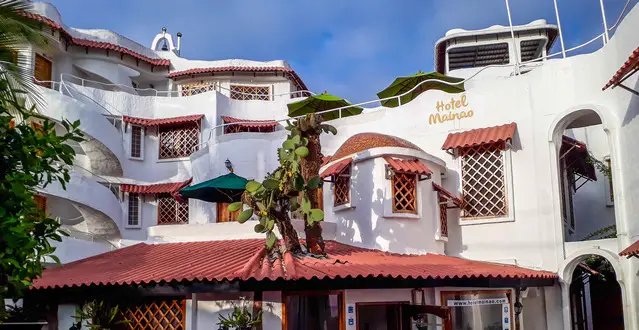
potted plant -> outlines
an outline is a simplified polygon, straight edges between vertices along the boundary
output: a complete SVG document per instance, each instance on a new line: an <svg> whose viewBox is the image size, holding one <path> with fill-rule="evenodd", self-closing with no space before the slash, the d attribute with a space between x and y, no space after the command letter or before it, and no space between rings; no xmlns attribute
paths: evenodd
<svg viewBox="0 0 639 330"><path fill-rule="evenodd" d="M107 330L115 328L117 325L130 322L129 320L117 319L119 309L117 305L111 306L102 301L93 300L84 304L82 307L77 308L73 317L77 322L70 329L76 329L81 328L82 323L86 321L86 326L93 330Z"/></svg>
<svg viewBox="0 0 639 330"><path fill-rule="evenodd" d="M250 312L248 307L245 303L245 299L241 299L241 303L239 305L235 305L232 312L225 317L221 315L219 317L219 322L216 324L220 326L220 329L231 330L249 330L253 329L255 325L260 324L262 320L262 311L259 311L255 316Z"/></svg>

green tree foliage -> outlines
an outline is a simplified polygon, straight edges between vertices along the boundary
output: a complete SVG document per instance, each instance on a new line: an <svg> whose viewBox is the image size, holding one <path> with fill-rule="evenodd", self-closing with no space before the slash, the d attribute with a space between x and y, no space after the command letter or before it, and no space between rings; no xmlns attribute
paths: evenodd
<svg viewBox="0 0 639 330"><path fill-rule="evenodd" d="M246 221L254 214L260 220L254 227L255 232L266 234L266 247L271 249L276 245L278 238L273 230L277 227L285 243L287 249L294 253L301 253L301 248L297 234L291 225L290 213L298 214L305 219L308 225L320 222L325 218L322 209L312 207L311 202L312 196L322 183L318 173L306 180L303 174L302 166L304 158L309 157L309 139L302 134L310 127L314 127L319 136L319 132L327 132L336 133L335 127L322 123L318 115L310 114L292 123L288 122L286 129L290 132L287 138L278 150L278 157L280 165L276 170L266 176L265 180L261 182L251 181L246 185L246 190L243 196L243 201L231 204L228 209L232 212L240 210L245 205L245 209L238 217L238 221L242 223Z"/></svg>
<svg viewBox="0 0 639 330"><path fill-rule="evenodd" d="M75 151L68 145L72 141L79 142L84 140L78 129L79 122L60 122L66 132L58 134L54 128L54 123L37 114L34 102L28 100L38 99L30 68L14 58L15 51L29 43L40 45L46 40L33 23L25 18L22 12L28 8L29 2L14 0L0 0L0 160L0 241L0 307L5 297L19 297L43 271L43 260L47 257L57 260L52 254L54 250L49 241L60 241L63 233L59 231L59 223L39 209L34 199L37 190L55 182L59 183L64 187L70 181L69 168L75 156ZM41 125L31 126L29 121L37 119Z"/></svg>

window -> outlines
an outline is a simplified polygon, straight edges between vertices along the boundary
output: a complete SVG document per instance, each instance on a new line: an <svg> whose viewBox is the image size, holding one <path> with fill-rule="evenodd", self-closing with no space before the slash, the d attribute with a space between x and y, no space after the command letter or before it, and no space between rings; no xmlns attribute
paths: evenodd
<svg viewBox="0 0 639 330"><path fill-rule="evenodd" d="M143 149L144 143L143 139L144 133L142 126L133 125L131 126L130 149L130 157L137 159L143 159Z"/></svg>
<svg viewBox="0 0 639 330"><path fill-rule="evenodd" d="M181 91L180 95L183 96L188 96L195 95L211 91L215 91L217 87L215 83L199 83L201 84L196 84L182 85L181 87Z"/></svg>
<svg viewBox="0 0 639 330"><path fill-rule="evenodd" d="M506 188L504 142L487 144L458 149L461 157L462 177L462 185L463 197L465 201L464 209L462 211L462 218L469 219L495 218L508 216L508 210Z"/></svg>
<svg viewBox="0 0 639 330"><path fill-rule="evenodd" d="M34 77L39 85L49 88L51 88L52 72L52 62L44 57L38 54L35 55L34 73Z"/></svg>
<svg viewBox="0 0 639 330"><path fill-rule="evenodd" d="M127 223L127 227L131 227L133 228L140 227L141 221L140 223L141 207L141 195L137 193L128 193L128 203L127 210L128 208Z"/></svg>
<svg viewBox="0 0 639 330"><path fill-rule="evenodd" d="M232 222L237 221L237 217L239 216L240 212L240 210L233 212L228 211L228 206L231 204L227 203L216 203L217 205L217 213L216 222Z"/></svg>
<svg viewBox="0 0 639 330"><path fill-rule="evenodd" d="M333 188L334 206L338 206L346 204L350 202L350 181L351 165L345 167L342 171L333 177L333 182L334 186Z"/></svg>
<svg viewBox="0 0 639 330"><path fill-rule="evenodd" d="M182 203L177 201L171 194L167 193L157 194L158 212L158 225L169 224L188 224L189 220L189 210L188 203Z"/></svg>
<svg viewBox="0 0 639 330"><path fill-rule="evenodd" d="M34 198L35 204L36 202L36 207L40 210L46 213L47 208L46 205L47 199L45 196L39 195L35 195Z"/></svg>
<svg viewBox="0 0 639 330"><path fill-rule="evenodd" d="M121 312L119 316L129 321L118 326L117 329L130 330L182 330L186 329L186 300L182 298L174 299L168 299L159 299L147 300L136 304L132 304L128 306L121 306Z"/></svg>
<svg viewBox="0 0 639 330"><path fill-rule="evenodd" d="M443 305L451 307L452 329L514 329L512 308L510 290L481 290L477 291L455 291L441 292L441 300Z"/></svg>
<svg viewBox="0 0 639 330"><path fill-rule="evenodd" d="M160 142L159 159L168 159L186 157L190 156L193 152L197 150L200 132L198 123L194 122L178 126L160 126L159 131L159 140Z"/></svg>
<svg viewBox="0 0 639 330"><path fill-rule="evenodd" d="M282 319L284 330L296 330L300 329L317 330L340 330L344 329L344 301L342 292L328 292L314 291L314 292L294 294L285 293L283 298L284 304Z"/></svg>
<svg viewBox="0 0 639 330"><path fill-rule="evenodd" d="M417 175L413 174L399 172L395 172L392 178L393 209L393 213L412 213L417 214Z"/></svg>
<svg viewBox="0 0 639 330"><path fill-rule="evenodd" d="M440 219L440 235L443 237L448 237L447 220L447 209L448 211L447 202L448 202L446 198L438 194Z"/></svg>
<svg viewBox="0 0 639 330"><path fill-rule="evenodd" d="M255 86L233 85L230 86L231 91L230 98L238 100L255 100L270 101L270 86Z"/></svg>
<svg viewBox="0 0 639 330"><path fill-rule="evenodd" d="M406 330L411 329L410 319L408 319L402 315L402 304L407 304L410 302L406 301L407 302L390 302L368 303L356 303L357 329L360 330L374 330L378 329L393 330Z"/></svg>

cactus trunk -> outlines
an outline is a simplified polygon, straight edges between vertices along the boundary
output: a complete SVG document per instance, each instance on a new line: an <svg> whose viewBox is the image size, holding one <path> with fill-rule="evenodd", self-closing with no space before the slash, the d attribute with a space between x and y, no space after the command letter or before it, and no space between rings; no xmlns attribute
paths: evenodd
<svg viewBox="0 0 639 330"><path fill-rule="evenodd" d="M301 171L303 178L307 182L314 177L319 176L319 172L322 162L322 157L320 139L320 131L316 129L311 129L301 132L302 136L308 138L308 143L307 147L309 151L308 156L302 159L300 163ZM306 241L308 251L314 254L325 254L325 244L322 237L322 228L320 222L313 222L310 226L305 216L304 220ZM319 204L318 188L309 191L308 198L313 209L322 208ZM315 119L318 124L322 121L321 116L316 115Z"/></svg>

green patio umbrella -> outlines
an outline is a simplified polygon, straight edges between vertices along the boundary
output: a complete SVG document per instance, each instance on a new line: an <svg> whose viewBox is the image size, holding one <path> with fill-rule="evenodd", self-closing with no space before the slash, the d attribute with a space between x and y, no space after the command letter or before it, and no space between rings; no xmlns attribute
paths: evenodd
<svg viewBox="0 0 639 330"><path fill-rule="evenodd" d="M324 94L310 96L303 100L288 104L289 114L290 117L294 117L328 110L348 106L352 104L339 97L328 94L325 91ZM341 110L342 117L346 117L359 114L364 110L360 107L354 106L347 108ZM323 120L331 120L339 118L339 110L330 112L322 114Z"/></svg>
<svg viewBox="0 0 639 330"><path fill-rule="evenodd" d="M193 198L209 202L213 202L230 203L240 201L248 180L233 173L230 173L201 183L183 188L179 192L180 196L184 198Z"/></svg>
<svg viewBox="0 0 639 330"><path fill-rule="evenodd" d="M450 77L437 72L424 73L420 72L414 75L396 78L392 84L377 94L380 99L401 95L409 91L419 84L423 81L431 79L436 79L452 83L457 83L465 80L461 78ZM459 93L465 91L463 83L455 85L450 85L437 81L433 81L424 83L410 93L401 97L401 104L406 104L423 92L432 89L441 90L448 93ZM381 101L383 106L388 107L395 107L399 106L397 98Z"/></svg>

